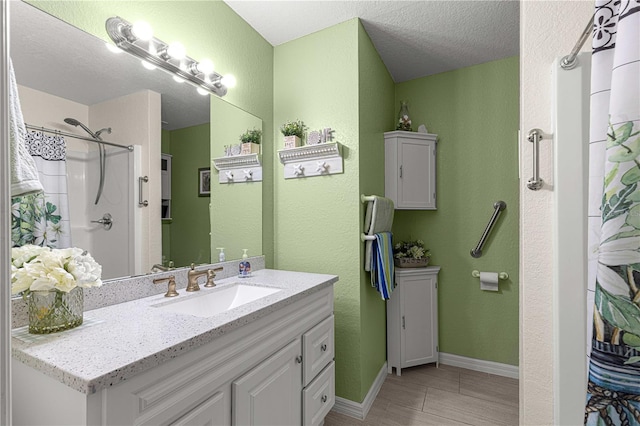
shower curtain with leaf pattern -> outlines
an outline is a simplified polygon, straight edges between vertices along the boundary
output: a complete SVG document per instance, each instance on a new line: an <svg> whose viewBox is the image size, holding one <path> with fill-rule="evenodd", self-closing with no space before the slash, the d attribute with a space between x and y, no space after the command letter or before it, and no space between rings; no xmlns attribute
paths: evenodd
<svg viewBox="0 0 640 426"><path fill-rule="evenodd" d="M591 97L590 150L590 184L595 187L590 188L589 211L598 214L589 219L591 241L597 240L595 247L590 243L590 282L595 282L593 289L593 323L585 420L586 425L640 425L640 0L597 0L593 35Z"/></svg>
<svg viewBox="0 0 640 426"><path fill-rule="evenodd" d="M34 193L13 197L11 221L12 231L12 246L22 246L28 244L32 244L54 248L66 248L71 247L71 242L66 163L66 147L64 138L60 135L47 135L38 131L26 132L25 139L25 144L38 169L39 178L45 192Z"/></svg>

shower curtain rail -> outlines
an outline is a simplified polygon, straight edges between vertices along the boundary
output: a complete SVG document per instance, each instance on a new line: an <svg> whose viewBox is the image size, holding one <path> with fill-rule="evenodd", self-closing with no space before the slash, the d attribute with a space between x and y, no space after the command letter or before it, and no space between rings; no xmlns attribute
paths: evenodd
<svg viewBox="0 0 640 426"><path fill-rule="evenodd" d="M585 42L590 35L592 31L595 15L595 13L591 18L589 22L580 36L577 42L572 50L569 55L563 57L560 63L561 67L566 70L570 70L574 68L577 64L577 56Z"/></svg>
<svg viewBox="0 0 640 426"><path fill-rule="evenodd" d="M28 129L40 131L73 138L87 141L95 143L103 144L111 146L122 149L125 149L131 152L134 150L133 146L131 145L126 146L115 143L103 141L98 141L94 139L54 129L53 129L26 124L24 126Z"/></svg>

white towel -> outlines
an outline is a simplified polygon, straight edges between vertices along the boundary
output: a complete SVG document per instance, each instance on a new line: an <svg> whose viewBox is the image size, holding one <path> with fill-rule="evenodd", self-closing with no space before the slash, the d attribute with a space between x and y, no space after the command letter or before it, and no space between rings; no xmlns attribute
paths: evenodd
<svg viewBox="0 0 640 426"><path fill-rule="evenodd" d="M25 144L26 130L20 104L15 76L11 59L9 63L10 76L9 93L9 131L10 153L11 187L11 197L34 192L40 192L44 190L38 178L38 172L34 160L30 155Z"/></svg>
<svg viewBox="0 0 640 426"><path fill-rule="evenodd" d="M392 227L394 214L394 205L393 201L387 198L375 196L374 202L368 202L365 216L364 233L370 236L383 232L390 232ZM371 260L372 240L365 240L365 271L371 271Z"/></svg>

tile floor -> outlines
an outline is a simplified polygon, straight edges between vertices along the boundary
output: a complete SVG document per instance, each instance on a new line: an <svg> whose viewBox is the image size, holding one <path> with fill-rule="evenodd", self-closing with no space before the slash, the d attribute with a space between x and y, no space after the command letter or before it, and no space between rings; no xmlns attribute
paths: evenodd
<svg viewBox="0 0 640 426"><path fill-rule="evenodd" d="M348 426L365 425L370 426L417 425L518 425L518 380L445 365L436 368L434 364L402 369L402 376L388 375L365 420L361 421L332 411L325 418L324 426Z"/></svg>

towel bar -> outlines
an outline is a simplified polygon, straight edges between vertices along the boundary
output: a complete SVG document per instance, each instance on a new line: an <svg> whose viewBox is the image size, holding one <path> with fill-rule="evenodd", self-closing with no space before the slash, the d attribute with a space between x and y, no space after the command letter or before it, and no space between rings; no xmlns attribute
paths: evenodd
<svg viewBox="0 0 640 426"><path fill-rule="evenodd" d="M362 242L366 241L367 240L374 240L377 238L374 236L370 236L366 235L363 233L362 232L360 238Z"/></svg>
<svg viewBox="0 0 640 426"><path fill-rule="evenodd" d="M360 197L361 203L365 203L367 202L374 201L376 197L375 195L367 196L366 196L363 194L361 194Z"/></svg>

